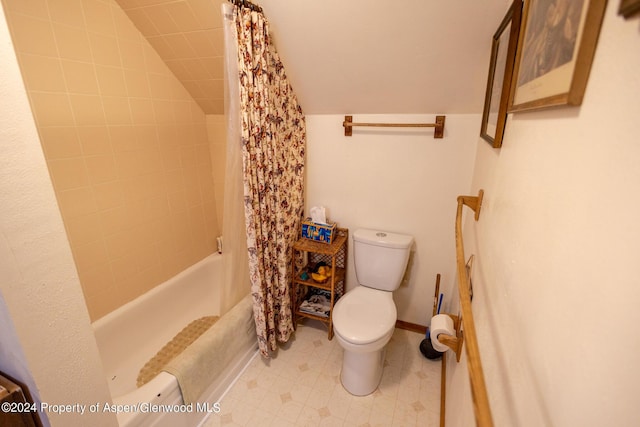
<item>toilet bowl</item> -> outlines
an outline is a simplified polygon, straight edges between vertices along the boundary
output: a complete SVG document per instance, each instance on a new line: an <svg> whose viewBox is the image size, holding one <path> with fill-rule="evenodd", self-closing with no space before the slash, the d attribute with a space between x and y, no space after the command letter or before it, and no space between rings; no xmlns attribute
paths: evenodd
<svg viewBox="0 0 640 427"><path fill-rule="evenodd" d="M397 315L396 307L393 301L391 292L372 289L362 286L358 286L339 300L334 309L333 319L335 336L344 350L341 380L344 388L353 395L362 396L372 393L378 386L382 377L385 353L384 349L393 334Z"/></svg>
<svg viewBox="0 0 640 427"><path fill-rule="evenodd" d="M410 236L373 230L356 230L353 235L354 241L354 256L356 275L359 285L339 299L333 310L332 316L334 333L339 343L344 350L341 377L342 386L350 393L357 396L367 395L375 391L382 378L386 345L393 335L397 314L392 291L398 288L407 265L410 248L414 239Z"/></svg>

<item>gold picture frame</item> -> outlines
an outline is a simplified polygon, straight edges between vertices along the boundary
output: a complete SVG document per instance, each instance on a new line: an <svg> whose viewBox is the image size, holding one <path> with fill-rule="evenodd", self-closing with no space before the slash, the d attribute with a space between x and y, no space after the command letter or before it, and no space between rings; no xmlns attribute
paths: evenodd
<svg viewBox="0 0 640 427"><path fill-rule="evenodd" d="M519 38L516 62L511 89L511 93L508 111L512 112L547 108L567 105L576 106L582 103L606 5L606 0L529 0L525 4Z"/></svg>
<svg viewBox="0 0 640 427"><path fill-rule="evenodd" d="M522 11L522 0L514 0L493 37L491 56L480 136L495 148L501 148L506 123L508 106L517 45Z"/></svg>
<svg viewBox="0 0 640 427"><path fill-rule="evenodd" d="M640 11L640 0L621 0L618 13L624 16L626 20L631 17Z"/></svg>

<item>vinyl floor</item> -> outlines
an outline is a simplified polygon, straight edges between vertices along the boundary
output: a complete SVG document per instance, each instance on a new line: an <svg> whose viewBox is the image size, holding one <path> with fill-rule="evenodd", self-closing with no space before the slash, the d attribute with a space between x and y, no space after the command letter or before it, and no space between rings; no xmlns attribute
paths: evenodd
<svg viewBox="0 0 640 427"><path fill-rule="evenodd" d="M267 360L256 356L220 402L221 413L213 414L205 423L204 427L231 426L297 426L338 426L371 427L439 426L441 360L433 361L425 358L419 351L419 345L424 336L418 333L396 329L386 349L384 373L379 388L369 396L359 397L350 395L341 385L340 374L343 350L335 339L328 341L326 329L322 323L307 318L297 329L292 339L281 347L274 358Z"/></svg>

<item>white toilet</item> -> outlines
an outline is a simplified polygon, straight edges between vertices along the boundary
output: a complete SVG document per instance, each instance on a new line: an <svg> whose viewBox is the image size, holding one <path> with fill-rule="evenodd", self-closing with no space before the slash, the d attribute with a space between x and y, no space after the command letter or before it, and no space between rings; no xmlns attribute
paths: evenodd
<svg viewBox="0 0 640 427"><path fill-rule="evenodd" d="M412 236L367 229L358 229L353 234L354 261L358 286L339 299L334 308L332 316L334 333L344 352L341 374L341 380L344 387L351 395L362 396L367 395L376 390L382 377L384 358L384 348L392 336L397 318L397 312L392 292L399 287L406 269L413 240Z"/></svg>

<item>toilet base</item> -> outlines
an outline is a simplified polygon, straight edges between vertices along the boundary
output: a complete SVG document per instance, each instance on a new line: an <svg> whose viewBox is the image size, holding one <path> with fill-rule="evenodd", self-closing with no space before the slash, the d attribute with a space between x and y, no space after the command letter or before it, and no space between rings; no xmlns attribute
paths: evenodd
<svg viewBox="0 0 640 427"><path fill-rule="evenodd" d="M385 347L376 351L363 353L344 350L342 369L341 372L341 381L344 388L351 394L357 396L364 396L373 393L378 387L381 381L383 370L385 351Z"/></svg>

